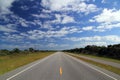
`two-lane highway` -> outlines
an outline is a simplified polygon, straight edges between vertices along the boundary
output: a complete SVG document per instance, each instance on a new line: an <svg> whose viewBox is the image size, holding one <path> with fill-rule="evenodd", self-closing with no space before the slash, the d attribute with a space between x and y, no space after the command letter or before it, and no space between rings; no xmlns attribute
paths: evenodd
<svg viewBox="0 0 120 80"><path fill-rule="evenodd" d="M44 59L44 61L38 61L32 65L27 67L28 68L25 68L19 72L18 72L11 76L7 76L6 79L7 80L120 80L116 78L111 75L109 75L97 69L92 67L80 60L78 60L68 55L63 53L64 52L58 52ZM2 79L2 75L0 79L0 80Z"/></svg>

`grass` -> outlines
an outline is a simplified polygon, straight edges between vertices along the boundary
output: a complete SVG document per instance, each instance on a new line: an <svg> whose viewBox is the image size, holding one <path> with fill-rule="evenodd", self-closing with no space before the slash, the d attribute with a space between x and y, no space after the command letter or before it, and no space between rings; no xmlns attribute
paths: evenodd
<svg viewBox="0 0 120 80"><path fill-rule="evenodd" d="M92 58L101 59L102 60L109 61L113 62L118 63L120 64L120 60L109 58L105 57L101 57L92 55L86 54L78 54L80 55Z"/></svg>
<svg viewBox="0 0 120 80"><path fill-rule="evenodd" d="M36 53L32 53L25 55L27 54L18 54L20 55L16 54L18 55L4 56L0 56L0 75L1 75L7 72L19 67L27 64L39 59L41 59L55 52L38 52Z"/></svg>
<svg viewBox="0 0 120 80"><path fill-rule="evenodd" d="M92 64L105 69L115 73L119 75L120 75L120 68L118 68L105 64L104 64L94 61L83 58L78 55L68 54L70 55L77 58L81 60Z"/></svg>

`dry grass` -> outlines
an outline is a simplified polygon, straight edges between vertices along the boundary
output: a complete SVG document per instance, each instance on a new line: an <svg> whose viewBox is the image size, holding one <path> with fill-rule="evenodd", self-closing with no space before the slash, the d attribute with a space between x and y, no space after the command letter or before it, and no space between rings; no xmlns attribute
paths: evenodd
<svg viewBox="0 0 120 80"><path fill-rule="evenodd" d="M69 54L70 55L84 61L92 64L105 69L115 73L119 75L120 75L120 68L118 68L108 65L104 64L94 61L83 58L77 55Z"/></svg>
<svg viewBox="0 0 120 80"><path fill-rule="evenodd" d="M120 60L116 59L109 58L105 57L101 57L92 55L86 54L78 54L80 55L92 58L101 59L102 60L109 61L113 62L118 63L120 64Z"/></svg>
<svg viewBox="0 0 120 80"><path fill-rule="evenodd" d="M25 55L25 54L16 55L8 56L0 56L0 75L12 70L19 67L27 64L34 61L45 57L55 52L40 52L38 53L34 53Z"/></svg>

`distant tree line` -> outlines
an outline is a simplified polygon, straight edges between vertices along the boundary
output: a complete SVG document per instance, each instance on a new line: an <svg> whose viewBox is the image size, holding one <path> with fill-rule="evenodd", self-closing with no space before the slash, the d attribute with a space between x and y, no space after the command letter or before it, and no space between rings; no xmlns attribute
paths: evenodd
<svg viewBox="0 0 120 80"><path fill-rule="evenodd" d="M99 56L107 57L111 58L120 59L120 44L116 44L114 45L108 45L107 47L103 46L89 45L84 48L78 48L66 50L63 51L79 54L82 53L83 54L87 54Z"/></svg>
<svg viewBox="0 0 120 80"><path fill-rule="evenodd" d="M20 50L19 48L15 48L11 50L3 49L0 50L0 56L10 55L19 54L28 54L38 52L46 52L50 50L37 50L33 48L26 49L24 50ZM52 50L51 49L51 51L52 51Z"/></svg>

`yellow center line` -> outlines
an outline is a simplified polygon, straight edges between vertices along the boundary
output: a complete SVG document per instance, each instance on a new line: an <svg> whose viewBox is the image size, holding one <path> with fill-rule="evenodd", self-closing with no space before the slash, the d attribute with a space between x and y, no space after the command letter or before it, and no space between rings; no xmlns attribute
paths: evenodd
<svg viewBox="0 0 120 80"><path fill-rule="evenodd" d="M63 71L62 72L62 67L60 67L60 75L62 75Z"/></svg>

